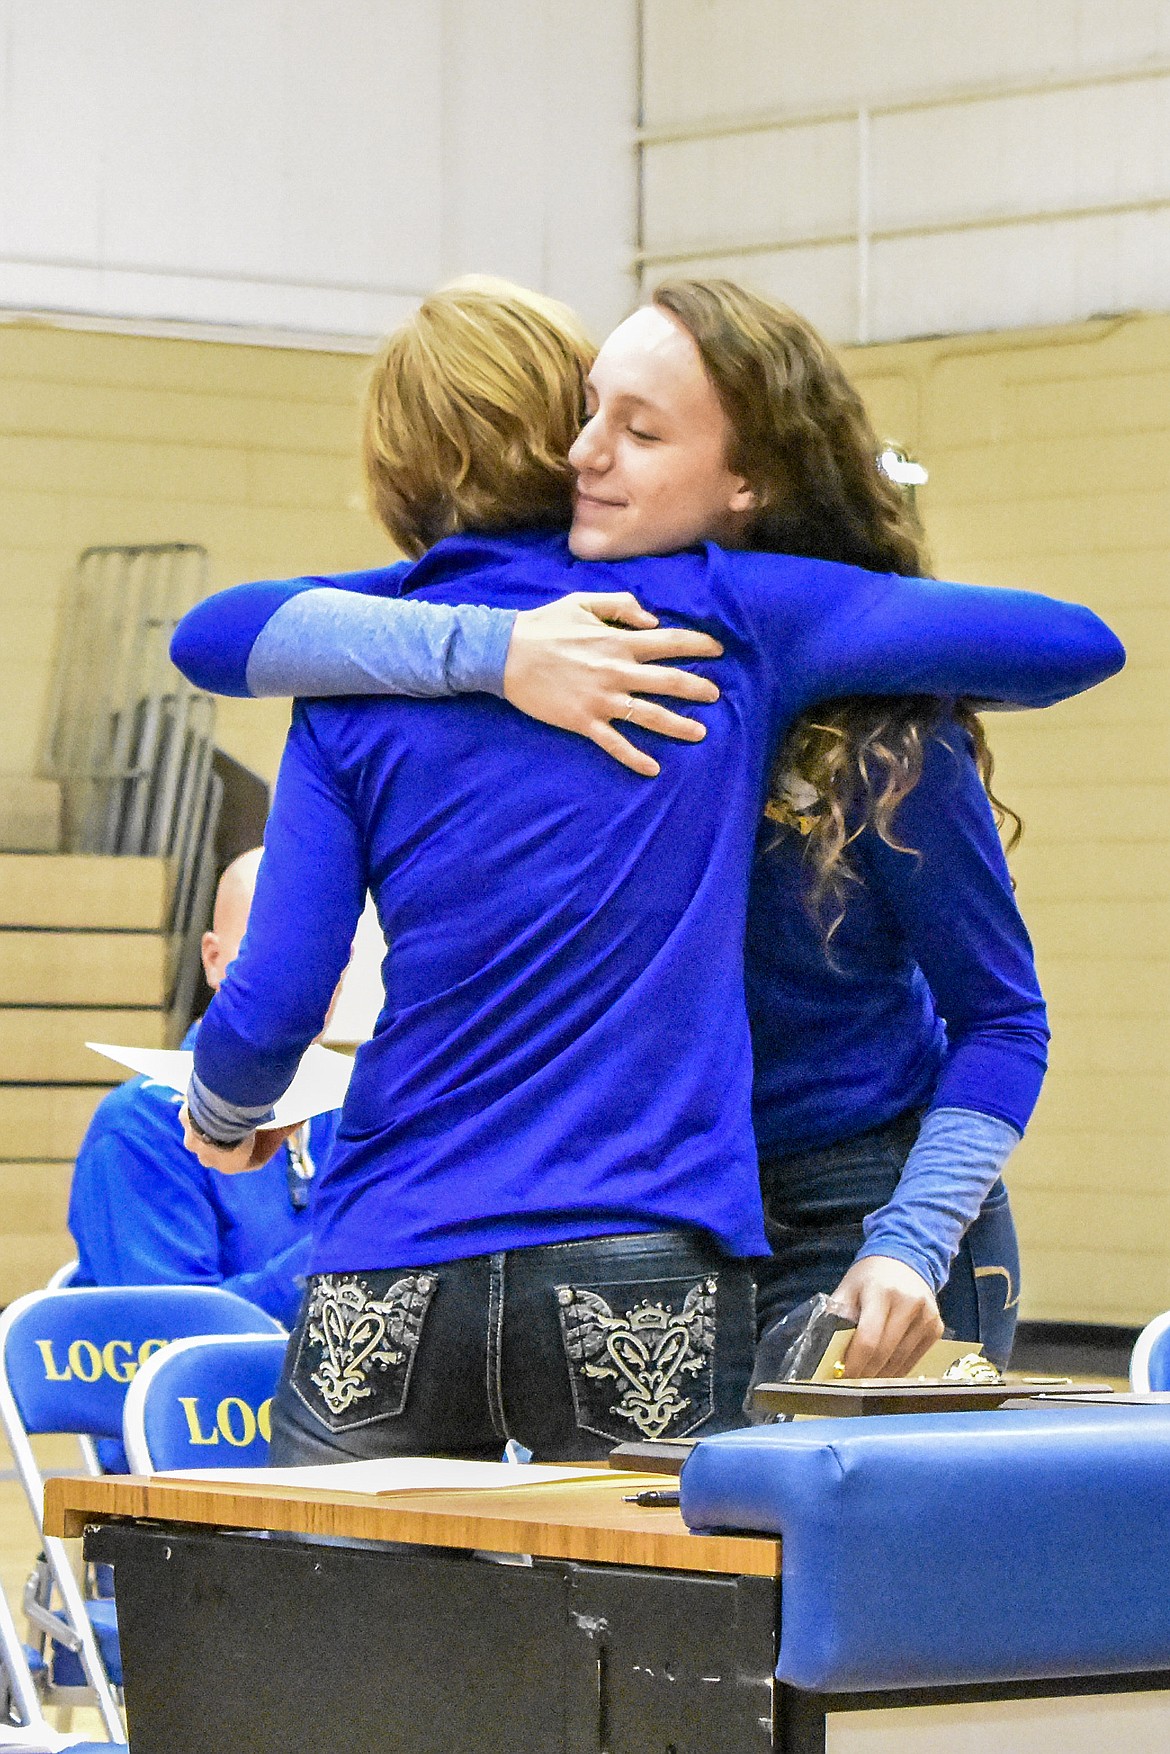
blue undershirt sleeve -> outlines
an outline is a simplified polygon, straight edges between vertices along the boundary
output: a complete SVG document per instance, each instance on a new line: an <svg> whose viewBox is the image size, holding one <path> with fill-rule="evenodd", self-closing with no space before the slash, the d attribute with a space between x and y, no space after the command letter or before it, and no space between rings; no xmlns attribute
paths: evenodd
<svg viewBox="0 0 1170 1754"><path fill-rule="evenodd" d="M253 696L393 695L431 698L480 691L502 696L504 669L516 612L472 605L453 607L419 600L366 597L327 587L316 587L289 598L272 613L256 635L246 665L247 690Z"/></svg>
<svg viewBox="0 0 1170 1754"><path fill-rule="evenodd" d="M503 696L503 673L516 612L477 605L447 606L403 598L398 594L412 566L407 562L359 573L250 583L219 592L195 606L180 620L171 642L171 661L194 685L214 694L233 696L325 696L358 694L436 697L481 691Z"/></svg>
<svg viewBox="0 0 1170 1754"><path fill-rule="evenodd" d="M925 1117L920 1133L907 1159L892 1200L864 1220L865 1241L856 1259L879 1256L900 1260L922 1276L936 1294L943 1288L965 1232L973 1223L1020 1137L1015 1128L988 1115L957 1108L935 1108Z"/></svg>
<svg viewBox="0 0 1170 1754"><path fill-rule="evenodd" d="M313 732L310 706L298 702L293 715L265 833L265 849L244 941L199 1027L194 1050L194 1073L188 1099L193 1119L214 1140L228 1145L247 1135L290 1084L305 1049L321 1031L334 990L346 966L365 899L367 879L362 835L342 783L322 754Z"/></svg>

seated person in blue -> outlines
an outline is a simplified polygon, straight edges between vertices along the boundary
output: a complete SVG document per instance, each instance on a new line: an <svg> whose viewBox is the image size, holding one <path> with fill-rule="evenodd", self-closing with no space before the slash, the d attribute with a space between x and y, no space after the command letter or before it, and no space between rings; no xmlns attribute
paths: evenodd
<svg viewBox="0 0 1170 1754"><path fill-rule="evenodd" d="M214 1001L197 1039L189 1137L204 1161L237 1172L254 1163L254 1135L316 1029L368 883L391 947L384 970L387 1004L357 1065L316 1209L313 1274L274 1411L273 1461L429 1450L488 1455L510 1434L548 1455L591 1457L625 1435L681 1435L737 1422L751 1356L751 1258L767 1252L750 1107L752 1066L742 971L748 875L772 755L797 714L834 693L930 692L941 669L959 692L1015 699L1017 652L996 641L1006 625L1053 683L1077 645L1086 685L1117 668L1121 649L1092 616L1015 593L976 591L830 561L735 549L774 484L737 463L737 433L689 325L659 309L639 313L612 338L589 381L588 462L569 540L554 525L568 508L558 469L590 356L528 300L540 355L511 391L523 414L494 435L512 470L510 528L460 536L484 475L431 436L483 421L482 374L459 371L491 335L491 312L452 325L442 379L419 336L436 300L394 338L375 378L373 429L384 437L379 508L390 532L423 558L407 581L420 600L527 609L580 585L625 586L662 618L693 620L722 639L721 699L703 713L707 736L691 749L668 749L652 785L479 696L447 705L318 700L298 705L278 784L252 928L240 962ZM894 521L898 501L877 478L873 434L858 415L849 439L859 513ZM846 391L811 348L808 420L823 439ZM561 421L531 393L558 361L567 389ZM628 697L620 720L640 727L645 707Z"/></svg>
<svg viewBox="0 0 1170 1754"><path fill-rule="evenodd" d="M321 1115L300 1130L253 1176L232 1178L205 1168L184 1148L180 1120L181 1096L155 1081L138 1076L105 1096L93 1116L75 1163L68 1222L77 1246L79 1264L73 1283L81 1285L220 1284L290 1326L299 1304L309 1260L308 1196L312 1177L332 1144L337 1115ZM212 929L203 935L202 958L208 985L217 990L240 947L249 916L262 851L241 854L225 871L217 888ZM183 1044L192 1045L198 1025L193 1025Z"/></svg>

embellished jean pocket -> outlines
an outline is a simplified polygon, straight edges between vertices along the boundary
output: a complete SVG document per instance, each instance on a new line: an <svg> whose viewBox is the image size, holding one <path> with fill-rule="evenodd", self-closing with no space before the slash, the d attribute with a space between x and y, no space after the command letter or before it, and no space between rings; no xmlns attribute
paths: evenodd
<svg viewBox="0 0 1170 1754"><path fill-rule="evenodd" d="M578 1428L616 1441L685 1437L713 1416L718 1273L698 1278L555 1286L559 1318Z"/></svg>
<svg viewBox="0 0 1170 1754"><path fill-rule="evenodd" d="M341 1432L401 1415L405 1405L424 1322L439 1281L436 1274L422 1271L400 1274L327 1274L312 1277L290 1377L291 1387L308 1410L332 1432Z"/></svg>

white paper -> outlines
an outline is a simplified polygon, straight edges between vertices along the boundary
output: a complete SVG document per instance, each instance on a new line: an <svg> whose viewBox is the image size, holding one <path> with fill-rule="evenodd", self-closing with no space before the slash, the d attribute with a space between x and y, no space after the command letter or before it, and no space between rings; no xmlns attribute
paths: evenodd
<svg viewBox="0 0 1170 1754"><path fill-rule="evenodd" d="M342 1105L353 1067L352 1058L314 1043L306 1051L289 1088L275 1105L273 1118L265 1127L281 1127L299 1124ZM88 1048L185 1096L192 1074L193 1054L190 1050L169 1050L116 1046L87 1041Z"/></svg>
<svg viewBox="0 0 1170 1754"><path fill-rule="evenodd" d="M158 1477L359 1493L365 1495L443 1491L482 1491L533 1487L603 1478L613 1480L616 1474L606 1467L492 1463L448 1458L390 1458L320 1466L273 1468L172 1470Z"/></svg>

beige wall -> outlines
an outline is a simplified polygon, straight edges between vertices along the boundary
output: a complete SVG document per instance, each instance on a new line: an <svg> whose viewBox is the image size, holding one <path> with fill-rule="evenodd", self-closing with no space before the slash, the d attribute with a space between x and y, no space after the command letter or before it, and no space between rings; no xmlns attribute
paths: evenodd
<svg viewBox="0 0 1170 1754"><path fill-rule="evenodd" d="M377 565L390 551L363 509L356 455L357 391L366 362L359 356L94 333L34 324L0 324L0 616L7 635L0 643L0 772L30 774L37 760L63 589L78 552L88 544L178 540L201 543L209 550L214 587L248 578ZM232 754L272 777L288 713L279 703L250 706L223 704L220 741Z"/></svg>
<svg viewBox="0 0 1170 1754"><path fill-rule="evenodd" d="M848 365L872 404L881 432L910 446L931 472L920 499L938 573L966 580L1030 586L1087 602L1115 627L1131 653L1125 673L1086 697L1040 714L990 718L1002 793L1025 814L1026 839L1013 860L1022 908L1033 934L1053 1027L1051 1069L1035 1122L1010 1172L1024 1251L1024 1314L1033 1317L1139 1322L1170 1304L1170 1124L1167 1067L1170 1037L1170 603L1170 317L1106 320L1074 327L892 345L851 352Z"/></svg>
<svg viewBox="0 0 1170 1754"><path fill-rule="evenodd" d="M1028 833L1014 864L1053 1012L1052 1071L1033 1128L1011 1172L1025 1249L1027 1315L1136 1322L1170 1304L1170 1196L1166 1053L1170 1031L1167 841L1170 836L1167 566L1170 556L1170 318L1156 317L963 339L898 344L852 352L848 364L871 401L882 433L909 445L931 470L921 501L939 571L962 579L1031 585L1089 602L1117 628L1132 652L1126 673L1088 697L1043 714L992 719L1003 792L1024 811ZM181 538L206 544L215 586L251 577L376 564L388 552L360 506L353 413L360 358L14 326L0 328L0 611L8 636L0 645L0 768L27 773L35 760L62 584L85 543ZM267 775L274 773L286 714L281 704L226 704L221 725L224 746Z"/></svg>

